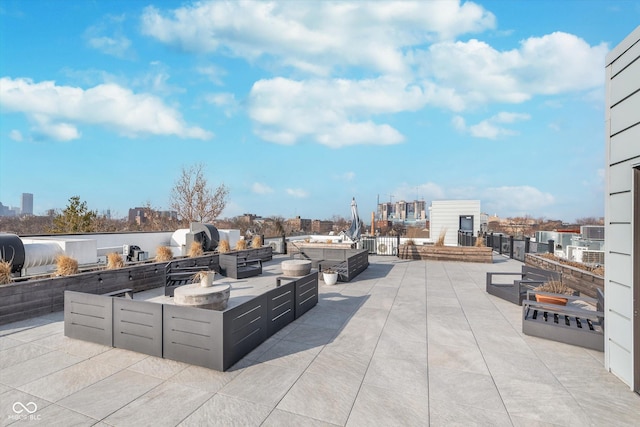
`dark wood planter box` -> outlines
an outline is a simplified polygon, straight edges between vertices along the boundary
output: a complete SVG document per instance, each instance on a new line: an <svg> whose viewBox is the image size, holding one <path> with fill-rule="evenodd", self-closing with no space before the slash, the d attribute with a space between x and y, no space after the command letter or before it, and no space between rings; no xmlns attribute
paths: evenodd
<svg viewBox="0 0 640 427"><path fill-rule="evenodd" d="M585 295L591 298L598 298L597 290L604 292L604 277L595 275L587 271L551 260L532 254L526 254L525 263L531 266L557 272L562 274L562 282L570 288L580 292L580 295Z"/></svg>
<svg viewBox="0 0 640 427"><path fill-rule="evenodd" d="M118 269L108 270L104 269L80 273L72 276L39 278L24 280L19 280L6 285L0 285L0 325L43 315L49 313L64 310L64 291L69 290L93 294L103 294L127 288L132 289L133 293L164 286L166 282L165 273L166 262L150 262L128 266ZM199 257L179 259L171 262L189 264L194 263L205 265L217 262L217 254L210 254Z"/></svg>
<svg viewBox="0 0 640 427"><path fill-rule="evenodd" d="M472 262L485 263L493 263L493 253L492 248L486 247L460 246L410 245L404 244L399 247L399 258L406 259L448 261Z"/></svg>
<svg viewBox="0 0 640 427"><path fill-rule="evenodd" d="M278 285L262 294L222 311L186 307L69 291L65 291L65 304L64 323L65 336L183 362L222 371L230 367L269 337L316 305L318 300L318 274L314 272L306 276L295 278L277 278Z"/></svg>

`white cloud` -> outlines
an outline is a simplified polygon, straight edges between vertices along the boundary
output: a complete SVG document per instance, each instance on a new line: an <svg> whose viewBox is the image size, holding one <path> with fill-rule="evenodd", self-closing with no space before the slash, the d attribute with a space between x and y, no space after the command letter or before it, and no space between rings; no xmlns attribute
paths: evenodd
<svg viewBox="0 0 640 427"><path fill-rule="evenodd" d="M235 97L234 93L217 93L213 94L210 94L205 97L206 101L210 103L219 107L223 108L226 116L230 117L236 113L240 108L240 103Z"/></svg>
<svg viewBox="0 0 640 427"><path fill-rule="evenodd" d="M144 135L175 135L183 138L208 139L212 137L211 133L198 127L190 127L186 125L178 111L165 105L160 98L147 94L137 94L128 89L112 83L99 85L85 90L75 87L57 85L52 80L36 83L28 79L12 79L4 76L0 81L0 105L7 110L23 113L35 122L38 131L55 139L66 140L78 138L80 134L75 127L79 125L98 125L115 130L121 134L132 137Z"/></svg>
<svg viewBox="0 0 640 427"><path fill-rule="evenodd" d="M412 201L417 199L430 201L435 200L444 199L446 194L445 190L438 184L431 182L427 182L416 185L412 185L405 183L393 190L393 201L405 200L406 201Z"/></svg>
<svg viewBox="0 0 640 427"><path fill-rule="evenodd" d="M306 198L309 196L308 192L302 189L294 189L288 188L287 190L286 188L286 193L291 196L297 198Z"/></svg>
<svg viewBox="0 0 640 427"><path fill-rule="evenodd" d="M123 59L130 59L134 57L131 47L131 42L123 33L121 24L125 20L124 16L108 16L102 22L90 27L86 30L84 35L88 46L108 55Z"/></svg>
<svg viewBox="0 0 640 427"><path fill-rule="evenodd" d="M253 184L251 188L254 193L263 195L273 193L274 190L270 187L263 183L257 182Z"/></svg>
<svg viewBox="0 0 640 427"><path fill-rule="evenodd" d="M447 188L433 182L428 182L416 185L404 183L393 190L393 201L412 201L416 199L426 200L428 205L432 200L481 199L481 207L483 212L497 213L501 216L508 216L530 214L539 215L556 202L555 197L551 194L534 187L526 185L518 186L483 187L470 186L464 187L453 187Z"/></svg>
<svg viewBox="0 0 640 427"><path fill-rule="evenodd" d="M480 192L482 203L482 209L487 212L496 212L502 215L513 215L530 214L533 212L541 212L546 207L550 206L556 201L552 194L543 192L534 187L528 186L503 186L501 187L487 188Z"/></svg>
<svg viewBox="0 0 640 427"><path fill-rule="evenodd" d="M454 116L452 120L452 125L459 131L464 132L468 132L474 137L479 138L496 139L499 137L516 135L517 132L501 126L497 126L500 124L509 124L530 119L530 115L521 113L499 112L499 113L474 125L467 126L465 120L460 116Z"/></svg>
<svg viewBox="0 0 640 427"><path fill-rule="evenodd" d="M373 115L417 110L425 104L427 96L419 87L407 85L401 79L389 77L356 81L343 79L317 79L306 81L299 81L282 78L258 81L253 86L249 96L249 115L257 123L256 133L265 140L282 144L292 144L303 138L309 138L321 144L336 148L347 145L366 144L386 145L400 143L405 139L396 129L386 124L378 124L369 118Z"/></svg>
<svg viewBox="0 0 640 427"><path fill-rule="evenodd" d="M15 141L20 142L24 140L22 133L18 130L14 129L9 132L9 138Z"/></svg>
<svg viewBox="0 0 640 427"><path fill-rule="evenodd" d="M603 79L604 61L608 48L604 42L594 47L575 35L559 32L539 37L532 37L522 41L518 49L499 51L485 42L473 39L465 42L441 42L433 44L425 51L417 51L414 58L416 64L421 67L422 75L439 86L450 89L463 100L467 108L492 102L521 103L536 95L588 90L601 87Z"/></svg>
<svg viewBox="0 0 640 427"><path fill-rule="evenodd" d="M334 65L364 66L388 73L405 72L404 52L409 48L435 40L452 39L461 34L479 32L495 26L495 16L473 2L444 1L436 2L412 1L390 3L382 2L297 2L294 7L291 3L253 2L222 2L204 1L163 13L155 7L146 7L141 20L142 32L162 42L188 51L209 53L219 51L251 60L266 56L278 59L281 64L309 72L327 74Z"/></svg>
<svg viewBox="0 0 640 427"><path fill-rule="evenodd" d="M217 85L223 85L222 79L227 73L226 71L214 65L205 66L199 67L195 70L200 74L206 76L210 81Z"/></svg>

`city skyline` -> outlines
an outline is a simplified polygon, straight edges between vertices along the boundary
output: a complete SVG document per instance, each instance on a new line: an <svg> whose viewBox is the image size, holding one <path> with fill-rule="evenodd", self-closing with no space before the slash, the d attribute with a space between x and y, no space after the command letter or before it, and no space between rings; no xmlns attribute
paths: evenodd
<svg viewBox="0 0 640 427"><path fill-rule="evenodd" d="M78 195L93 210L124 218L129 208L149 203L153 208L168 210L170 192L183 167L204 162L210 187L223 183L231 189L223 218L251 212L266 216L316 218L349 217L351 197L356 197L361 217L369 217L379 201L465 199L481 199L483 212L505 216L530 215L571 221L581 217L602 217L604 210L604 56L640 23L640 1L497 2L274 2L188 2L180 6L164 2L6 2L0 6L0 201L17 206L24 191L34 194L34 215L52 208L64 209L70 197Z"/></svg>

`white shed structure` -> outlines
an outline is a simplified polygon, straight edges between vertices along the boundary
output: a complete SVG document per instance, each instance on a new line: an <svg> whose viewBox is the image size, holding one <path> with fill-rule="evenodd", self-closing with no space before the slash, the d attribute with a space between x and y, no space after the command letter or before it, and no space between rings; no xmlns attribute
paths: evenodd
<svg viewBox="0 0 640 427"><path fill-rule="evenodd" d="M605 367L636 391L640 392L640 27L638 27L606 56L606 102L605 115L606 137L605 252Z"/></svg>
<svg viewBox="0 0 640 427"><path fill-rule="evenodd" d="M429 211L430 225L430 235L433 242L437 241L441 233L446 233L445 238L445 245L450 246L457 246L458 242L458 230L463 230L472 232L476 237L480 229L481 211L480 200L441 200L439 201L432 201Z"/></svg>

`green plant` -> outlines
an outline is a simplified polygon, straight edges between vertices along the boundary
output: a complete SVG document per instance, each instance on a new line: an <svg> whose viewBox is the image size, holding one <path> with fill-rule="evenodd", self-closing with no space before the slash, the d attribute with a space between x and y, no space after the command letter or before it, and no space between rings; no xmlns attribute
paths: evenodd
<svg viewBox="0 0 640 427"><path fill-rule="evenodd" d="M169 261L173 259L173 254L170 248L166 246L161 246L157 248L156 253L156 261L160 262L164 262Z"/></svg>
<svg viewBox="0 0 640 427"><path fill-rule="evenodd" d="M107 264L106 268L109 269L116 269L124 267L124 262L122 257L120 254L113 252L114 253L109 253L107 256Z"/></svg>

